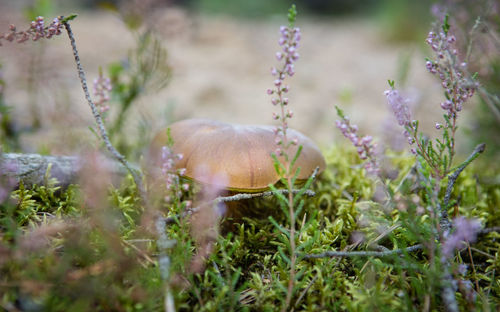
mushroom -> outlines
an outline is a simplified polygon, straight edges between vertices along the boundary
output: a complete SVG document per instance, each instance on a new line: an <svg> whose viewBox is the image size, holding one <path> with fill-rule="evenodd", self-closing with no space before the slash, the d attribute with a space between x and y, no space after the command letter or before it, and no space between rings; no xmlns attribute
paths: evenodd
<svg viewBox="0 0 500 312"><path fill-rule="evenodd" d="M176 163L177 168L186 168L185 176L202 184L209 184L214 183L210 177L217 175L227 177L217 187L235 192L259 192L268 189L270 184L276 184L280 179L275 169L271 155L276 149L275 136L275 127L259 125L236 125L205 119L186 119L169 125L171 136L174 142L172 148L174 153L183 155L182 159ZM294 166L293 171L300 167L300 172L297 178L297 183L306 181L315 169L319 167L319 172L323 171L326 165L321 152L312 140L296 130L288 129L287 136L289 140L296 140L297 145L291 145L288 151L290 157L293 158L297 151L299 145L304 146ZM150 151L150 155L153 159L153 164L158 166L161 147L167 143L167 131L162 131L154 138ZM200 167L208 174L198 175ZM283 155L280 159L283 163Z"/></svg>

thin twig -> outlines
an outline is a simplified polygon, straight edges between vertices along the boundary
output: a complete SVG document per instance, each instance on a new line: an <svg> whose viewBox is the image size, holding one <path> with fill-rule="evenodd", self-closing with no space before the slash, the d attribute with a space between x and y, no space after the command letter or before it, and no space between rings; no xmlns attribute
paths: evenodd
<svg viewBox="0 0 500 312"><path fill-rule="evenodd" d="M122 240L123 243L133 249L140 255L148 262L153 265L155 265L155 261L150 258L149 255L133 244L129 241L125 240Z"/></svg>
<svg viewBox="0 0 500 312"><path fill-rule="evenodd" d="M492 232L496 232L500 233L500 226L494 226L496 227L485 228L480 230L478 234L480 235L484 235L489 233Z"/></svg>
<svg viewBox="0 0 500 312"><path fill-rule="evenodd" d="M444 233L448 232L451 228L451 222L449 221L447 209L448 209L452 191L458 177L463 170L474 160L479 156L479 154L484 152L486 146L484 143L477 145L469 157L448 176L448 183L444 198L443 205L439 207L440 211L440 225L443 232Z"/></svg>
<svg viewBox="0 0 500 312"><path fill-rule="evenodd" d="M88 88L85 73L81 65L80 59L76 45L75 39L69 23L63 20L63 24L65 27L70 40L76 65L81 84L87 101L90 107L97 124L99 133L106 147L113 157L117 160L130 172L139 191L143 203L146 203L146 195L142 182L142 178L140 172L134 170L125 157L116 150L110 141L101 116L98 110L92 100Z"/></svg>
<svg viewBox="0 0 500 312"><path fill-rule="evenodd" d="M266 197L274 195L274 191L265 191L267 192L255 193L240 193L232 196L220 197L219 197L214 200L216 203L223 202L228 202L254 198L261 197ZM305 190L304 194L311 197L315 196L315 192L311 190ZM288 190L284 189L283 190L279 190L279 193L286 194L284 195L288 194ZM298 194L301 190L293 190L292 193L294 194Z"/></svg>
<svg viewBox="0 0 500 312"><path fill-rule="evenodd" d="M471 250L482 255L487 257L491 259L495 259L495 257L481 250L474 247L470 247L470 251Z"/></svg>
<svg viewBox="0 0 500 312"><path fill-rule="evenodd" d="M328 251L323 253L317 254L306 254L302 256L306 259L316 258L339 257L384 257L406 253L415 251L423 248L423 244L419 244L402 249L398 249L386 251Z"/></svg>
<svg viewBox="0 0 500 312"><path fill-rule="evenodd" d="M473 276L475 280L476 290L479 294L480 293L480 289L477 276L477 273L473 259L472 254L471 248L469 243L467 241L467 246L469 258L471 263L471 266L473 270Z"/></svg>
<svg viewBox="0 0 500 312"><path fill-rule="evenodd" d="M241 193L230 196L224 196L218 197L211 201L203 204L208 205L217 203L226 202L236 201L261 197L267 197L275 195L272 191L265 191L267 192L255 193ZM179 219L184 218L193 214L199 211L201 207L194 207L180 214L170 217L164 218L164 221L167 225L175 223ZM311 190L305 190L304 194L311 197L315 196L315 192ZM278 192L284 194L288 194L288 190L284 189L282 190L278 190ZM293 193L296 194L302 190L293 190Z"/></svg>

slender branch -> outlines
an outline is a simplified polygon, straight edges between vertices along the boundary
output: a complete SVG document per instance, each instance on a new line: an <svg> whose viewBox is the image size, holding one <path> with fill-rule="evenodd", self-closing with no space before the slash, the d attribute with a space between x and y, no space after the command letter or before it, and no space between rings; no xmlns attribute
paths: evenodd
<svg viewBox="0 0 500 312"><path fill-rule="evenodd" d="M219 197L213 200L217 203L220 202L228 202L241 200L262 197L268 197L274 195L274 192L270 191L265 191L267 192L255 193L241 193L231 196L223 197ZM304 194L311 197L315 196L315 192L311 190L306 190ZM285 195L289 193L290 192L286 189L282 189L284 190L278 190L279 193L285 194ZM297 194L301 191L299 190L292 190L292 194Z"/></svg>
<svg viewBox="0 0 500 312"><path fill-rule="evenodd" d="M218 197L211 201L203 204L205 205L210 205L216 203L236 201L261 197L266 197L273 196L275 193L272 191L265 191L267 192L255 193L240 193L230 196L224 196ZM164 221L167 225L175 223L178 218L184 218L193 214L199 211L201 207L195 207L186 211L181 214L170 217L164 218ZM311 190L307 190L303 193L310 197L315 196L315 192ZM282 189L277 192L284 194L288 194L289 191L286 189ZM302 190L293 190L293 193L296 194Z"/></svg>
<svg viewBox="0 0 500 312"><path fill-rule="evenodd" d="M63 19L63 24L65 27L70 40L76 65L81 84L87 101L98 126L98 130L105 145L108 150L112 155L116 159L130 172L139 191L143 203L146 203L146 194L142 182L142 178L140 172L134 170L122 154L119 153L110 142L108 135L101 116L98 110L92 100L88 88L85 73L81 65L80 59L76 45L75 39L69 23Z"/></svg>
<svg viewBox="0 0 500 312"><path fill-rule="evenodd" d="M486 146L483 142L482 144L477 145L469 157L448 176L448 183L444 198L443 205L439 207L440 213L441 214L440 218L440 225L444 233L451 229L451 223L448 218L448 214L447 210L449 205L450 200L452 191L458 177L463 170L474 160L482 153L484 152Z"/></svg>
<svg viewBox="0 0 500 312"><path fill-rule="evenodd" d="M495 227L485 228L479 231L479 235L483 235L487 234L491 232L496 232L500 233L500 226L493 226Z"/></svg>
<svg viewBox="0 0 500 312"><path fill-rule="evenodd" d="M384 257L406 253L415 251L423 248L423 244L416 244L418 245L411 246L403 249L399 249L386 251L328 251L318 254L305 254L303 255L305 259L319 258L338 257Z"/></svg>

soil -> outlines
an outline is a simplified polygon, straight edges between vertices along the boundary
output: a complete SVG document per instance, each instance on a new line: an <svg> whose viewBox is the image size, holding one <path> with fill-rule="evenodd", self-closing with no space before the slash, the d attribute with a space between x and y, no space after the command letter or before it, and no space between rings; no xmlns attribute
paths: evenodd
<svg viewBox="0 0 500 312"><path fill-rule="evenodd" d="M296 64L296 75L290 79L290 107L295 113L289 125L312 137L322 148L342 139L335 126L335 105L342 107L364 134L381 135L381 141L388 140L387 129L392 129L398 136L401 131L390 114L383 92L388 88L387 79L397 79L401 61L408 56L409 70L405 86L408 93L414 100L413 109L416 117L422 120L423 127L430 130L441 115L439 105L441 90L436 80L425 69L425 54L416 44L388 43L375 20L303 17L298 20L303 35L299 48L300 58ZM230 17L193 15L180 9L168 9L155 12L155 28L168 52L168 63L172 69L173 76L168 86L163 90L150 92L136 103L127 122L127 130L134 134L141 120L149 125L153 132L173 120L196 117L210 118L230 122L248 124L273 124L272 112L276 110L265 91L272 86L273 79L269 69L278 64L274 56L278 50L279 26L286 21L278 18L247 20ZM3 75L7 85L5 93L7 103L13 107L14 116L23 126L30 125L34 115L40 116L43 133L58 133L54 136L25 136L25 149L35 151L47 148L53 152L70 153L82 146L82 141L93 142L95 138L88 134L88 127L93 125L91 113L83 97L68 40L64 34L44 42L6 43L0 49L0 61L4 66ZM103 12L82 12L72 23L83 65L90 83L97 76L99 65L106 69L109 63L124 59L135 44L134 36L116 14ZM3 12L0 21L0 29L7 30L8 24L29 25L14 12ZM29 93L29 77L34 77L35 95ZM36 73L30 76L30 63L36 63Z"/></svg>

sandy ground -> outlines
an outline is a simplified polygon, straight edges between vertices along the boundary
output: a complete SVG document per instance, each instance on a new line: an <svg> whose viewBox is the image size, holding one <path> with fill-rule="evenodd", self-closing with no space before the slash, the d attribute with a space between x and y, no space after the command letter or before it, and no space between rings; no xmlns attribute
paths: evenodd
<svg viewBox="0 0 500 312"><path fill-rule="evenodd" d="M266 89L272 86L271 66L278 64L273 55L278 50L279 26L286 21L272 18L258 21L244 20L227 17L193 16L178 10L157 11L159 35L169 54L168 62L173 70L172 80L166 89L143 96L130 115L127 128L134 133L140 115L148 121L155 130L167 123L166 111L172 109L171 119L203 117L244 124L273 124L272 113L276 108L271 105ZM290 107L295 113L291 126L307 134L324 147L341 139L334 125L336 118L334 105L341 105L363 132L377 135L383 133L392 120L383 93L388 88L387 79L396 79L400 60L403 55L410 55L410 73L407 81L412 97L416 99L415 114L429 130L440 115L439 103L441 91L435 79L425 70L423 53L413 45L389 44L382 39L381 32L374 21L357 19L317 19L307 17L299 19L298 25L303 32L299 50L301 56L296 65L296 74L290 81ZM80 88L68 40L65 35L43 43L7 44L0 48L0 62L4 64L3 76L7 83L6 102L13 106L15 118L28 124L32 114L27 105L32 100L38 103L37 113L42 114L45 131L59 133L58 139L46 143L37 136L35 140L28 140L27 149L38 150L44 147L66 153L79 146L78 139L69 135L78 129L85 131L92 122L91 115ZM83 65L91 82L95 78L99 67L124 58L135 43L134 38L116 15L109 13L81 13L72 24L77 40ZM27 82L30 55L44 50L39 59L38 92L31 100L27 88ZM3 12L0 21L1 30L7 29L9 23L23 24L15 13L7 15Z"/></svg>

